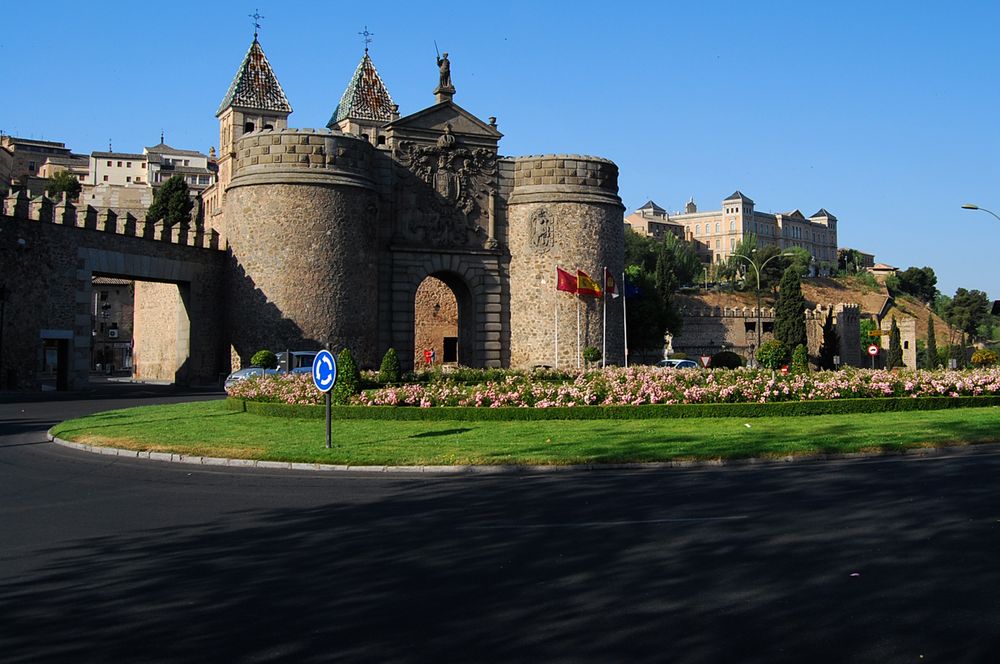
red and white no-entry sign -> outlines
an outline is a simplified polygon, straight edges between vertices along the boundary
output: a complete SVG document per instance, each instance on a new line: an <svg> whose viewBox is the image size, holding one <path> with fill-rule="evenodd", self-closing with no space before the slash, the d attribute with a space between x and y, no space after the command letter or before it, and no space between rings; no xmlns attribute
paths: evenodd
<svg viewBox="0 0 1000 664"><path fill-rule="evenodd" d="M868 346L867 350L869 355L873 356L877 356L879 352L879 348L878 346L873 344L873 345Z"/></svg>

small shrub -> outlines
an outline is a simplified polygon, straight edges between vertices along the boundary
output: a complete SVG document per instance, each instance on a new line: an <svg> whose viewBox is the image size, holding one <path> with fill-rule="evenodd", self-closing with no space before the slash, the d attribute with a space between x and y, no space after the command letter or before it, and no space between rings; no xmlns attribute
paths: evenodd
<svg viewBox="0 0 1000 664"><path fill-rule="evenodd" d="M250 365L256 367L261 367L267 369L275 369L278 365L278 359L275 353L269 350L260 350L251 357Z"/></svg>
<svg viewBox="0 0 1000 664"><path fill-rule="evenodd" d="M989 349L978 349L972 354L971 361L972 364L977 367L986 367L996 365L1000 357L996 351Z"/></svg>
<svg viewBox="0 0 1000 664"><path fill-rule="evenodd" d="M349 349L345 347L337 356L337 379L332 391L332 402L338 404L345 404L349 402L350 398L359 393L361 386L361 379L360 372Z"/></svg>
<svg viewBox="0 0 1000 664"><path fill-rule="evenodd" d="M808 373L809 369L808 356L806 348L804 344L798 344L793 351L792 356L790 369L792 373Z"/></svg>
<svg viewBox="0 0 1000 664"><path fill-rule="evenodd" d="M601 359L602 355L600 350L593 346L587 346L582 351L582 358L589 364L597 362Z"/></svg>
<svg viewBox="0 0 1000 664"><path fill-rule="evenodd" d="M398 355L394 348L390 347L386 352L381 363L378 375L378 381L383 384L395 384L400 382L401 376L401 370Z"/></svg>
<svg viewBox="0 0 1000 664"><path fill-rule="evenodd" d="M729 351L721 351L712 356L709 366L712 368L718 368L735 369L744 366L743 358L735 352Z"/></svg>
<svg viewBox="0 0 1000 664"><path fill-rule="evenodd" d="M787 355L787 350L782 342L776 339L772 339L762 343L756 353L756 358L759 364L763 367L773 371L779 369L785 362Z"/></svg>

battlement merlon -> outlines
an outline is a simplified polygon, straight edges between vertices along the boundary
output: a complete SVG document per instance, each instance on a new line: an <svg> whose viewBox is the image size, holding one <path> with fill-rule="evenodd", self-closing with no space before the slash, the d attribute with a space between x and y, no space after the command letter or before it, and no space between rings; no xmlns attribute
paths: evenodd
<svg viewBox="0 0 1000 664"><path fill-rule="evenodd" d="M132 212L111 208L97 208L87 205L80 205L67 201L65 193L59 203L43 195L31 199L25 191L21 190L2 200L2 215L1 219L18 219L69 226L137 238L213 250L220 249L219 234L214 230L180 224L168 227L160 221L148 222L143 214L138 215Z"/></svg>

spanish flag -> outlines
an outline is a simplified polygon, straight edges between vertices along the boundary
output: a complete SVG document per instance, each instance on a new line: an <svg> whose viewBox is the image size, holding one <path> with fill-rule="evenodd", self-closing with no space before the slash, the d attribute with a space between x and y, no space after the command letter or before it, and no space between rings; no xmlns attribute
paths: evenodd
<svg viewBox="0 0 1000 664"><path fill-rule="evenodd" d="M569 272L557 267L557 290L575 294L577 291L577 279Z"/></svg>
<svg viewBox="0 0 1000 664"><path fill-rule="evenodd" d="M595 281L585 272L581 270L577 270L577 286L576 291L578 295L588 295L601 298L602 292L599 284Z"/></svg>

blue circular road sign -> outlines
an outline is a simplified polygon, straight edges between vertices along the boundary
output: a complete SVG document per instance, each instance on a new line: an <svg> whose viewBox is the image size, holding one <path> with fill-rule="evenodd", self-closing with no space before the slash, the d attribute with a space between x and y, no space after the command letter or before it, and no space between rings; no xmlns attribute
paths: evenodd
<svg viewBox="0 0 1000 664"><path fill-rule="evenodd" d="M337 368L335 359L329 351L325 350L321 350L316 356L312 365L312 376L315 387L322 392L328 392L334 385L337 375Z"/></svg>

